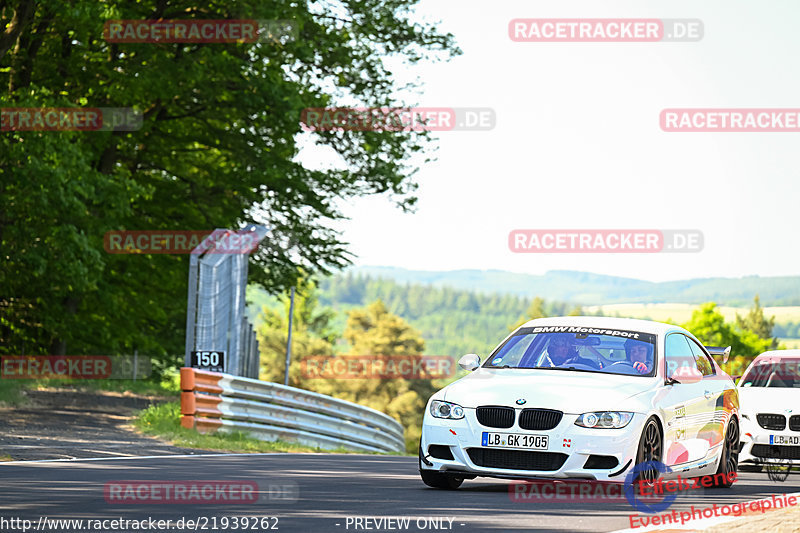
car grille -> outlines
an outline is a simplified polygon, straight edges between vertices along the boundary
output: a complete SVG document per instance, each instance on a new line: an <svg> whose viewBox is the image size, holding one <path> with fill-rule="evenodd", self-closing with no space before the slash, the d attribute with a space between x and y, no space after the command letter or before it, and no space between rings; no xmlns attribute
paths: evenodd
<svg viewBox="0 0 800 533"><path fill-rule="evenodd" d="M467 452L471 460L475 465L483 467L516 470L549 471L559 470L567 458L566 454L551 452L523 451L479 448L468 448Z"/></svg>
<svg viewBox="0 0 800 533"><path fill-rule="evenodd" d="M509 428L514 425L515 411L513 408L505 407L478 407L476 410L477 419L480 424L487 427L500 428Z"/></svg>
<svg viewBox="0 0 800 533"><path fill-rule="evenodd" d="M754 444L751 451L752 455L757 457L764 458L789 459L800 459L800 446L772 446L764 444Z"/></svg>
<svg viewBox="0 0 800 533"><path fill-rule="evenodd" d="M800 431L800 415L794 415L790 417L789 422L789 428L793 431Z"/></svg>
<svg viewBox="0 0 800 533"><path fill-rule="evenodd" d="M521 412L518 424L520 428L528 430L550 430L556 427L564 414L560 411L545 409L525 409Z"/></svg>
<svg viewBox="0 0 800 533"><path fill-rule="evenodd" d="M784 430L786 426L786 418L784 415L776 414L769 414L759 413L757 416L757 421L762 428L769 430Z"/></svg>

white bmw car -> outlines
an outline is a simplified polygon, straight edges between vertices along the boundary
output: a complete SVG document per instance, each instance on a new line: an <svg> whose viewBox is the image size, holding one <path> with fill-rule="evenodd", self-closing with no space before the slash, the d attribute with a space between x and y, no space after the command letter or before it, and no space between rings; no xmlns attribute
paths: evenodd
<svg viewBox="0 0 800 533"><path fill-rule="evenodd" d="M703 475L736 472L740 439L737 390L731 378L721 370L709 352L727 356L729 350L707 349L690 333L677 326L642 320L599 317L560 317L531 320L510 334L482 364L475 353L462 357L458 364L473 372L432 395L426 407L419 450L419 470L424 483L434 488L457 489L464 480L482 476L518 479L539 478L582 479L622 483L636 464L658 460L673 471L663 477ZM659 475L655 468L638 471L636 479L652 480Z"/></svg>
<svg viewBox="0 0 800 533"><path fill-rule="evenodd" d="M800 465L800 350L780 350L765 352L754 359L742 376L738 383L739 395L742 403L741 416L742 445L740 459L743 466L760 466L770 459L778 460L782 464Z"/></svg>

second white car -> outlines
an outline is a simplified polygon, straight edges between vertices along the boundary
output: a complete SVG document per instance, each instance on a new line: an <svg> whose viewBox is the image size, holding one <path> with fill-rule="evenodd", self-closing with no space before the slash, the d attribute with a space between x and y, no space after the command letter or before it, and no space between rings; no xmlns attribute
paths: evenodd
<svg viewBox="0 0 800 533"><path fill-rule="evenodd" d="M743 374L738 383L739 394L742 404L742 446L740 459L743 466L752 467L759 467L770 461L786 466L800 465L800 350L780 350L766 352L756 357Z"/></svg>

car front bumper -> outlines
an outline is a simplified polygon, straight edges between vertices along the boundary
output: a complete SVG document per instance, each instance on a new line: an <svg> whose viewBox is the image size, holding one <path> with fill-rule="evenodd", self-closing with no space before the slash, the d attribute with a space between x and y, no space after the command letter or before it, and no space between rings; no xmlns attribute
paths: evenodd
<svg viewBox="0 0 800 533"><path fill-rule="evenodd" d="M523 430L516 426L505 429L484 427L478 423L475 408L464 408L465 415L463 419L455 420L435 418L426 410L422 428L421 451L423 459L420 463L421 469L450 473L462 472L469 475L524 479L534 478L585 479L622 483L628 470L634 465L642 428L646 417L637 413L628 425L619 429L592 429L574 425L578 415L565 413L557 426L549 431ZM483 432L506 433L548 436L548 450L530 451L518 448L506 448L482 446ZM442 457L445 445L453 458L434 457L431 452ZM519 454L538 454L533 456Z"/></svg>
<svg viewBox="0 0 800 533"><path fill-rule="evenodd" d="M748 465L762 465L769 461L785 465L800 465L800 432L787 430L780 431L766 430L754 423L750 422L742 424L741 440L742 446L739 456L739 464ZM781 436L796 439L798 444L774 444L771 440L771 436Z"/></svg>

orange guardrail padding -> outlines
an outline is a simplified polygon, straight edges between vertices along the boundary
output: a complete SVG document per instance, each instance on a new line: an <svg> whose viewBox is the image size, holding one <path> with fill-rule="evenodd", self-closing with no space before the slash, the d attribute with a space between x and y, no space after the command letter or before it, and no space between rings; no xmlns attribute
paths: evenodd
<svg viewBox="0 0 800 533"><path fill-rule="evenodd" d="M218 418L222 416L222 413L218 407L222 400L219 396L213 396L206 394L198 393L194 393L194 399L196 407L196 412L200 413L201 412L205 414L212 415L212 417Z"/></svg>
<svg viewBox="0 0 800 533"><path fill-rule="evenodd" d="M220 397L196 392L183 391L181 394L181 415L189 415L202 414L214 418L220 418L222 413L217 406L223 401Z"/></svg>
<svg viewBox="0 0 800 533"><path fill-rule="evenodd" d="M181 390L186 391L199 391L219 394L223 392L222 388L218 384L223 376L221 373L211 372L188 367L184 367L180 369L181 385Z"/></svg>
<svg viewBox="0 0 800 533"><path fill-rule="evenodd" d="M199 417L195 417L195 427L199 433L213 433L217 431L222 425L222 421L217 419L205 418Z"/></svg>
<svg viewBox="0 0 800 533"><path fill-rule="evenodd" d="M223 390L218 384L222 377L222 375L208 372L199 371L195 370L195 391L199 391L219 394L223 392Z"/></svg>
<svg viewBox="0 0 800 533"><path fill-rule="evenodd" d="M181 418L181 426L188 429L193 429L195 424L195 417L191 415L183 415Z"/></svg>
<svg viewBox="0 0 800 533"><path fill-rule="evenodd" d="M218 407L222 399L211 394L219 394L223 392L218 382L222 379L222 374L200 370L184 366L180 371L181 391L181 426L189 429L193 428L202 433L214 433L223 423L219 420L222 414Z"/></svg>
<svg viewBox="0 0 800 533"><path fill-rule="evenodd" d="M194 373L195 369L188 367L184 367L180 369L180 382L181 390L186 391L190 391L194 390L195 386L195 377Z"/></svg>
<svg viewBox="0 0 800 533"><path fill-rule="evenodd" d="M181 394L181 415L194 415L196 411L196 405L195 394L192 392L183 391Z"/></svg>

